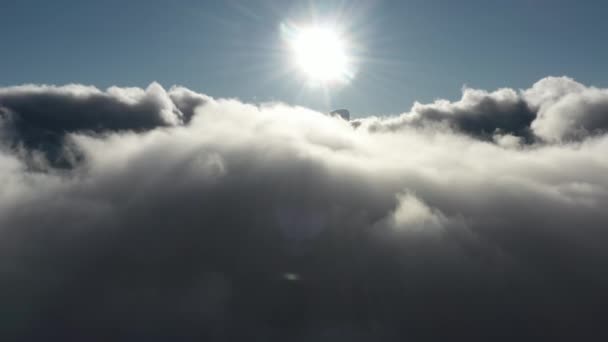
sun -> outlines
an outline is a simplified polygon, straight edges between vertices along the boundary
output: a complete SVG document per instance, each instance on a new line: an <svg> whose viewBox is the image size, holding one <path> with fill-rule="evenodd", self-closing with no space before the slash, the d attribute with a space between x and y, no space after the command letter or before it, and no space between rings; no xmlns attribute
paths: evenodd
<svg viewBox="0 0 608 342"><path fill-rule="evenodd" d="M329 27L313 26L314 27L296 28L288 40L294 64L301 73L311 81L325 84L348 81L352 73L351 69L351 59L347 52L347 45L345 39L336 30Z"/></svg>

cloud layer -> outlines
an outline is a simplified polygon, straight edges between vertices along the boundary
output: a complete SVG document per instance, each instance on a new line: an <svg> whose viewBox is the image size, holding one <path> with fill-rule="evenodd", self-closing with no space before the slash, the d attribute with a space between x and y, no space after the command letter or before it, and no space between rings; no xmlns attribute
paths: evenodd
<svg viewBox="0 0 608 342"><path fill-rule="evenodd" d="M60 87L24 86L0 89L1 136L0 165L0 289L4 317L0 331L7 339L116 340L290 340L301 341L438 339L523 340L597 337L604 333L608 258L608 149L607 90L584 86L568 78L545 78L526 90L501 89L493 92L465 89L461 101L414 105L410 112L394 118L366 118L351 122L303 108L277 104L252 105L233 100L213 99L180 87L166 91L156 83L145 89L113 87L105 91L78 85Z"/></svg>

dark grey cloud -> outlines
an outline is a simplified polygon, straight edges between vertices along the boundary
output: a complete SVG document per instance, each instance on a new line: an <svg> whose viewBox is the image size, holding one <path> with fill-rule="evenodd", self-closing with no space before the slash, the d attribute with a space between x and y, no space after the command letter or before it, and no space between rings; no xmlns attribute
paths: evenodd
<svg viewBox="0 0 608 342"><path fill-rule="evenodd" d="M513 89L501 89L490 93L482 90L468 89L463 90L462 98L458 101L452 102L445 100L438 100L431 104L425 104L415 103L410 112L388 122L383 121L379 127L396 130L404 126L444 125L449 128L470 134L476 137L491 140L496 133L504 133L531 139L529 127L536 114L530 109L525 101Z"/></svg>
<svg viewBox="0 0 608 342"><path fill-rule="evenodd" d="M277 104L255 106L232 100L215 100L182 88L171 88L166 94L182 116L181 122L140 129L109 129L99 135L87 130L67 130L60 151L81 156L70 168L49 167L35 172L28 166L36 156L27 148L0 148L0 293L4 317L0 331L3 340L227 340L364 341L441 340L544 340L575 339L602 340L606 308L608 221L608 136L598 132L569 141L564 135L556 142L543 136L544 143L518 144L517 132L489 133L496 143L441 125L404 124L394 130L353 128L347 121L306 109ZM542 92L504 90L465 96L473 109L474 98L495 103L486 108L516 108L525 96L526 106L534 110L572 91L562 81ZM363 125L390 125L404 118L362 120Z"/></svg>
<svg viewBox="0 0 608 342"><path fill-rule="evenodd" d="M142 131L164 126L173 126L182 124L190 119L193 114L193 108L205 102L207 97L180 87L174 87L167 92L158 83L153 83L147 89L110 87L105 92L94 87L78 85L56 86L46 86L28 85L4 88L0 89L0 121L2 125L4 139L15 145L21 144L30 149L41 150L52 162L59 157L62 151L57 150L65 134L85 131L98 133L129 130Z"/></svg>

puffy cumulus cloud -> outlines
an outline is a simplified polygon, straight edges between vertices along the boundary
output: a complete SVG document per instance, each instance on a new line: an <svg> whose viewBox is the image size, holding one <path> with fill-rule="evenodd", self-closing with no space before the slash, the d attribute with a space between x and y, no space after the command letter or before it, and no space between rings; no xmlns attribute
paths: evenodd
<svg viewBox="0 0 608 342"><path fill-rule="evenodd" d="M463 339L474 340L526 340L604 337L608 257L608 176L608 135L595 134L569 142L522 144L517 129L481 129L488 137L462 133L462 128L422 124L401 124L406 118L376 119L374 124L385 128L400 122L399 129L368 129L371 118L355 129L347 121L307 109L279 104L250 105L233 100L216 100L179 87L165 92L154 84L151 90L114 88L105 92L78 86L29 89L33 103L1 100L11 113L46 113L38 99L68 91L74 115L93 112L106 100L105 114L62 127L62 120L45 124L64 135L56 143L61 154L80 156L68 167L31 168L33 158L42 163L47 156L34 153L37 146L4 144L0 154L0 291L3 316L0 331L3 340L235 340L244 339L314 341L357 340L382 341ZM524 105L534 113L550 101L557 102L572 91L562 78L535 94L502 90L492 93L472 91L461 104L440 104L439 116L449 117L450 110L471 108L489 120L480 108L499 109L504 113ZM16 135L28 133L27 124L40 126L42 122L26 115L25 128L10 131ZM127 124L131 115L149 120L149 125ZM142 103L155 103L147 110L132 109ZM22 92L9 87L0 94ZM104 98L89 103L86 96ZM93 129L104 122L104 131ZM490 104L474 105L476 99ZM165 113L175 119L164 121Z"/></svg>
<svg viewBox="0 0 608 342"><path fill-rule="evenodd" d="M608 89L601 89L593 87L587 87L568 78L547 78L538 82L530 89L524 92L524 96L537 112L537 118L532 124L532 128L537 135L547 141L556 142L567 140L579 140L591 135L605 132L608 128Z"/></svg>
<svg viewBox="0 0 608 342"><path fill-rule="evenodd" d="M152 83L147 89L111 87L104 92L94 87L74 84L65 86L49 86L27 85L4 88L0 89L0 123L2 130L2 138L14 144L22 144L30 148L36 148L52 155L58 155L56 148L66 133L85 131L101 133L107 131L128 130L142 131L161 126L175 126L188 121L193 113L193 108L205 102L209 98L180 87L173 87L167 92L158 83Z"/></svg>
<svg viewBox="0 0 608 342"><path fill-rule="evenodd" d="M496 133L507 133L530 138L529 126L536 114L528 108L527 104L516 91L509 89L501 89L493 92L464 88L462 98L454 103L447 100L438 100L431 104L415 103L410 112L387 122L383 121L377 125L372 125L371 128L385 128L396 131L405 126L416 126L441 125L482 138L489 139Z"/></svg>
<svg viewBox="0 0 608 342"><path fill-rule="evenodd" d="M529 89L517 91L513 89L505 88L491 92L469 88L465 88L461 99L457 101L438 100L430 104L415 103L410 111L390 120L367 119L357 120L355 124L374 130L398 130L404 127L412 127L431 126L454 130L479 138L511 146L518 145L523 142L543 141L549 143L568 141L579 141L590 135L605 133L608 128L608 90L585 86L567 77L548 77L537 82Z"/></svg>

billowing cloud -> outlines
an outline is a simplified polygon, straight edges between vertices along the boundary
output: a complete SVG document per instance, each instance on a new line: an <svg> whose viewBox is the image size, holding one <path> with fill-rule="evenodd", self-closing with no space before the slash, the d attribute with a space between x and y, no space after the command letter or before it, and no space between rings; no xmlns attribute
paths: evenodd
<svg viewBox="0 0 608 342"><path fill-rule="evenodd" d="M496 133L506 133L520 136L529 137L529 127L536 114L528 108L527 104L516 91L509 89L501 89L494 92L465 88L461 100L454 102L446 100L438 100L431 104L425 104L415 103L410 112L392 120L382 122L379 126L388 129L397 130L404 126L410 126L441 125L482 138L490 138Z"/></svg>
<svg viewBox="0 0 608 342"><path fill-rule="evenodd" d="M404 126L411 127L431 126L447 128L486 140L498 140L512 145L515 137L520 142L542 141L546 142L579 141L590 135L601 134L608 130L608 89L600 89L593 87L587 87L567 77L548 77L537 82L529 89L517 91L513 89L505 88L490 92L483 90L464 88L462 97L459 101L438 100L430 104L415 103L411 110L398 117L387 120L366 119L358 120L357 125L364 125L373 130L398 130ZM506 142L502 137L509 137Z"/></svg>
<svg viewBox="0 0 608 342"><path fill-rule="evenodd" d="M56 131L60 153L80 156L67 167L31 168L32 159L46 159L43 148L6 142L0 152L0 264L3 319L2 336L24 340L58 339L65 340L237 340L254 337L263 340L343 340L516 339L581 338L601 335L604 324L608 231L608 135L604 134L597 101L584 100L604 93L564 78L549 78L522 92L506 89L490 92L466 89L461 102L415 105L413 111L397 118L361 120L357 129L344 120L307 109L279 104L250 105L233 100L212 99L183 88L114 89L104 92L79 86L7 88L0 91L0 105L7 114L24 118L19 129L5 120L5 131L23 141L31 126ZM63 102L67 96L69 112L40 104L40 98ZM49 120L45 114L67 119ZM105 99L87 102L90 96Z"/></svg>
<svg viewBox="0 0 608 342"><path fill-rule="evenodd" d="M30 148L35 148L56 154L60 152L55 151L65 134L84 131L100 133L109 131L130 130L141 131L163 126L175 126L188 121L193 114L193 108L205 102L207 97L180 87L174 87L167 92L158 83L152 83L147 89L110 87L105 92L94 87L73 84L65 86L46 86L28 85L4 88L0 89L0 122L2 126L4 139L14 144L22 144Z"/></svg>
<svg viewBox="0 0 608 342"><path fill-rule="evenodd" d="M586 87L568 78L546 78L536 83L532 88L525 91L524 95L530 104L537 112L537 118L532 124L532 128L537 135L547 141L555 142L567 140L579 140L591 135L605 133L608 129L608 89L600 89L593 87Z"/></svg>

